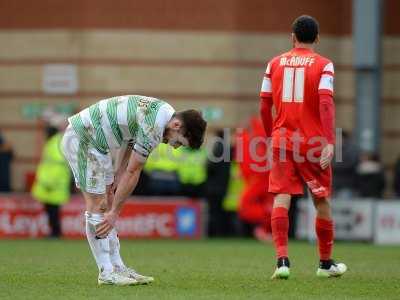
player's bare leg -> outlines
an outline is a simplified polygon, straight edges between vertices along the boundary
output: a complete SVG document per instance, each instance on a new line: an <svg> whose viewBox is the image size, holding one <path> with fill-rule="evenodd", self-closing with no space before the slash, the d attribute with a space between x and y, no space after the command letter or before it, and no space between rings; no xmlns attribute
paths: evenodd
<svg viewBox="0 0 400 300"><path fill-rule="evenodd" d="M135 280L140 284L147 284L153 282L154 278L150 276L145 276L138 273L133 269L126 266L124 263L120 254L120 243L117 230L115 228L109 233L108 237L111 263L113 267L114 272L126 277L131 278ZM107 211L111 208L113 197L113 192L111 186L107 186Z"/></svg>
<svg viewBox="0 0 400 300"><path fill-rule="evenodd" d="M287 194L276 194L274 201L271 220L272 233L276 251L277 261L277 267L271 279L288 279L290 274L289 267L290 269L290 263L288 257L288 236L289 224L288 211L290 207L291 199L291 195Z"/></svg>
<svg viewBox="0 0 400 300"><path fill-rule="evenodd" d="M113 270L113 267L110 256L109 237L106 237L101 239L96 236L96 226L103 221L104 212L107 210L107 200L105 194L95 194L83 192L84 197L86 204L86 210L85 214L86 220L86 233L87 239L99 270L98 283L100 285L134 285L139 283L134 279L123 276Z"/></svg>
<svg viewBox="0 0 400 300"><path fill-rule="evenodd" d="M315 228L317 237L320 260L320 264L316 274L319 277L337 277L342 275L346 272L347 268L345 264L341 263L335 263L331 256L334 242L334 226L332 218L331 207L329 198L313 198L314 205L316 209L316 213Z"/></svg>

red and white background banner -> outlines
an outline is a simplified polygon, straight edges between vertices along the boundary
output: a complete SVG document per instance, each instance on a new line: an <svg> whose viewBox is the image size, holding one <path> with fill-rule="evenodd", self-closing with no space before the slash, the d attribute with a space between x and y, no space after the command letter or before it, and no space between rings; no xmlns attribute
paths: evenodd
<svg viewBox="0 0 400 300"><path fill-rule="evenodd" d="M181 239L198 239L202 237L204 232L203 207L201 202L188 199L176 198L138 198L127 200L116 226L121 238ZM35 238L47 236L50 231L47 217L42 204L35 201L28 195L0 195L0 238ZM78 196L72 198L70 202L62 207L61 214L62 233L64 237L75 239L84 238L85 223L84 216L85 206L82 198Z"/></svg>
<svg viewBox="0 0 400 300"><path fill-rule="evenodd" d="M355 198L353 199L332 199L332 211L335 222L335 238L339 240L358 241L372 241L377 244L385 244L400 245L400 200L359 199ZM315 240L315 210L311 200L305 199L301 199L297 204L298 212L296 222L296 238L303 239Z"/></svg>
<svg viewBox="0 0 400 300"><path fill-rule="evenodd" d="M375 211L376 212L374 228L375 232L374 237L374 242L378 244L400 244L400 203L397 199L393 201L382 201L377 204Z"/></svg>

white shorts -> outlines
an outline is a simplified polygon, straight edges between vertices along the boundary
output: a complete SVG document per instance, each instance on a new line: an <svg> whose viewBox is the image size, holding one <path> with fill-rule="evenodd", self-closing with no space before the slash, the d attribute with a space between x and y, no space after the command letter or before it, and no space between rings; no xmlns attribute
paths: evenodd
<svg viewBox="0 0 400 300"><path fill-rule="evenodd" d="M76 186L83 191L96 194L105 194L107 186L112 184L114 180L114 174L112 160L110 153L106 154L102 154L92 146L81 141L79 137L70 124L67 128L62 140L61 145L62 152L67 160L72 171L75 179Z"/></svg>

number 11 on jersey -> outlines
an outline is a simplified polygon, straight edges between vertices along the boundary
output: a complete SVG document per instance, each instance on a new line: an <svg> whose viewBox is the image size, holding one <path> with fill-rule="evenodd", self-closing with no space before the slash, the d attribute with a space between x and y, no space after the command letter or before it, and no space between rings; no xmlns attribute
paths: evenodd
<svg viewBox="0 0 400 300"><path fill-rule="evenodd" d="M304 98L304 92L305 72L305 68L301 68L285 67L283 77L282 98L282 102L291 102L302 103Z"/></svg>

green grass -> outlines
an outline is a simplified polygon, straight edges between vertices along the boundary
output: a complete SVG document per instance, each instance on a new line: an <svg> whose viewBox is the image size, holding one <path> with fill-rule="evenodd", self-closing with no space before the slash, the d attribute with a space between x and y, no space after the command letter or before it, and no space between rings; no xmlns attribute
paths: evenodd
<svg viewBox="0 0 400 300"><path fill-rule="evenodd" d="M289 245L292 265L290 279L286 281L269 281L275 265L272 247L249 240L172 241L122 241L122 253L126 262L142 273L154 276L156 280L152 285L127 287L97 286L97 269L89 251L88 246L85 241L0 241L0 299L150 299L336 299L400 299L400 247L381 247L362 244L336 244L335 257L340 258L349 266L349 271L341 279L320 279L315 276L317 258L314 246L306 243L293 242Z"/></svg>

